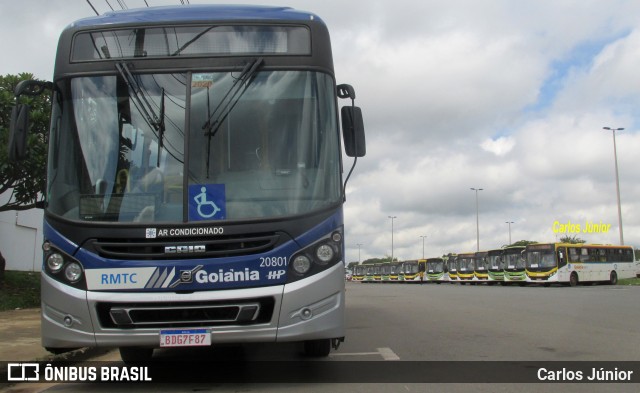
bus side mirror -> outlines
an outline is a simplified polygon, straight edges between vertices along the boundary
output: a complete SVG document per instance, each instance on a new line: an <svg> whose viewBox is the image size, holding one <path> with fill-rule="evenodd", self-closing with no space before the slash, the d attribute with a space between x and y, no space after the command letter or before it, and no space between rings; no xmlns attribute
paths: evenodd
<svg viewBox="0 0 640 393"><path fill-rule="evenodd" d="M10 122L8 148L8 157L11 162L15 162L25 159L27 155L27 139L29 127L29 118L30 106L25 104L18 104L12 108ZM16 99L23 95L35 97L41 95L46 89L53 90L53 82L33 80L23 80L18 83L14 90L14 95Z"/></svg>
<svg viewBox="0 0 640 393"><path fill-rule="evenodd" d="M364 127L362 113L360 107L350 106L341 107L342 126L343 130L344 144L346 154L350 157L364 157L366 154L366 147Z"/></svg>
<svg viewBox="0 0 640 393"><path fill-rule="evenodd" d="M25 104L18 104L12 108L10 122L10 126L8 146L8 157L11 162L15 162L25 159L27 155L27 137L29 125L29 115L30 107Z"/></svg>

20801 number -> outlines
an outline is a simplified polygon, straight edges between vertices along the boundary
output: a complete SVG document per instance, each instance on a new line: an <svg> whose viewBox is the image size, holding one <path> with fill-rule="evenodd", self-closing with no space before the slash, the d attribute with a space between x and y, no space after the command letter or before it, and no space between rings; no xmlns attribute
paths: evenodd
<svg viewBox="0 0 640 393"><path fill-rule="evenodd" d="M287 257L261 257L260 260L260 267L282 267L287 266Z"/></svg>

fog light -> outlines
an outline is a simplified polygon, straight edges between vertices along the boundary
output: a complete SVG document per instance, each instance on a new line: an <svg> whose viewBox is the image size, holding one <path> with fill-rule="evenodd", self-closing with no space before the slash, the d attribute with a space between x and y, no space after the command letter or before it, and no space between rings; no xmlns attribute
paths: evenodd
<svg viewBox="0 0 640 393"><path fill-rule="evenodd" d="M303 255L299 255L294 259L292 264L294 271L300 274L304 274L308 272L310 270L311 266L311 262L307 256Z"/></svg>
<svg viewBox="0 0 640 393"><path fill-rule="evenodd" d="M316 249L316 255L320 262L325 264L332 260L334 256L334 251L332 247L326 244L323 244Z"/></svg>
<svg viewBox="0 0 640 393"><path fill-rule="evenodd" d="M72 283L79 281L82 275L82 269L79 263L75 262L71 262L73 263L69 263L65 269L65 276L68 281Z"/></svg>
<svg viewBox="0 0 640 393"><path fill-rule="evenodd" d="M67 315L63 318L63 322L66 327L71 327L73 323L73 320L71 316Z"/></svg>
<svg viewBox="0 0 640 393"><path fill-rule="evenodd" d="M331 237L334 242L338 243L342 240L342 236L340 232L334 232Z"/></svg>
<svg viewBox="0 0 640 393"><path fill-rule="evenodd" d="M47 266L52 273L58 273L62 268L64 264L64 258L58 253L52 253L47 259Z"/></svg>
<svg viewBox="0 0 640 393"><path fill-rule="evenodd" d="M301 310L300 315L301 319L306 320L310 319L313 315L312 311L308 308L305 308Z"/></svg>

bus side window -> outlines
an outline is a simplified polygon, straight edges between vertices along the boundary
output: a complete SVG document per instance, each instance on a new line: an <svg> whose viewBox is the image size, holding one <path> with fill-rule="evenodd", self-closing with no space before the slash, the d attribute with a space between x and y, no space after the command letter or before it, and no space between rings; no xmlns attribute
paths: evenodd
<svg viewBox="0 0 640 393"><path fill-rule="evenodd" d="M606 250L604 249L599 249L597 250L598 256L598 262L607 262Z"/></svg>
<svg viewBox="0 0 640 393"><path fill-rule="evenodd" d="M580 261L583 262L588 262L589 260L589 256L588 249L583 248L578 250L580 250Z"/></svg>
<svg viewBox="0 0 640 393"><path fill-rule="evenodd" d="M569 262L575 263L576 262L580 262L579 252L579 249L574 248L570 248L572 249L569 249Z"/></svg>

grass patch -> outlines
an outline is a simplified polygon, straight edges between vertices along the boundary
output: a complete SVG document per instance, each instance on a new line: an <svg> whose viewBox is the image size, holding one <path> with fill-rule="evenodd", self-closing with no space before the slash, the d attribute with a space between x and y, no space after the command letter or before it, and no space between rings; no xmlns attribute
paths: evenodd
<svg viewBox="0 0 640 393"><path fill-rule="evenodd" d="M23 309L28 308L35 308L40 307L40 272L4 271L4 279L0 284L0 311L13 310L19 308Z"/></svg>
<svg viewBox="0 0 640 393"><path fill-rule="evenodd" d="M638 277L635 278L619 279L618 284L621 285L640 285L640 278L636 278Z"/></svg>

